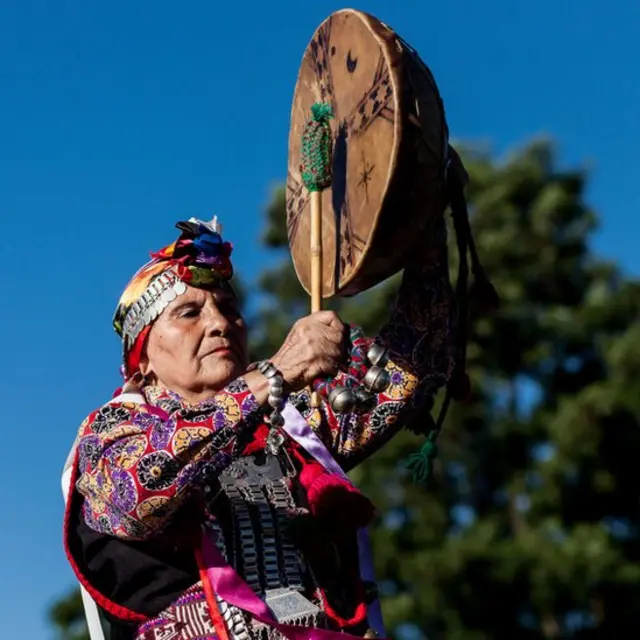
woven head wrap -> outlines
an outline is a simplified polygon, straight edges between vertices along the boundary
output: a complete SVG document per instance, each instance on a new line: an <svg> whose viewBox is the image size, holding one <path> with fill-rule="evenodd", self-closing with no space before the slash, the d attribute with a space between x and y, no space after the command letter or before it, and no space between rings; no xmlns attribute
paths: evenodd
<svg viewBox="0 0 640 640"><path fill-rule="evenodd" d="M209 223L193 218L177 223L176 227L182 232L176 241L151 255L151 260L136 272L122 294L113 319L113 325L123 342L123 362L125 378L130 378L138 369L140 357L152 324L173 300L187 291L187 285L202 288L224 287L230 288L229 281L233 275L233 268L230 259L232 245L222 239L220 226L216 217Z"/></svg>

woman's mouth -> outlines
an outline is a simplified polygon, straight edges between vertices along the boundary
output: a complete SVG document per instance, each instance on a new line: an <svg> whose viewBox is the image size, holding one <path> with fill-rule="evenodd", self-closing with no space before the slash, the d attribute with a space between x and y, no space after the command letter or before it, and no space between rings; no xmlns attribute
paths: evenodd
<svg viewBox="0 0 640 640"><path fill-rule="evenodd" d="M236 357L236 351L230 347L225 346L223 347L221 346L209 352L205 357L211 356L224 357L229 357L231 356Z"/></svg>

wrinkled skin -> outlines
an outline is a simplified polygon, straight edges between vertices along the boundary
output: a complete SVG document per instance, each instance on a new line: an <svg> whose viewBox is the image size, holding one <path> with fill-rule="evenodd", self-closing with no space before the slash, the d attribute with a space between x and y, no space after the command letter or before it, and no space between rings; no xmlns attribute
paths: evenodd
<svg viewBox="0 0 640 640"><path fill-rule="evenodd" d="M232 381L243 375L260 403L266 400L268 386L263 376L256 371L246 373L248 365L247 328L238 308L236 299L232 293L223 289L207 290L189 287L187 291L171 303L153 325L140 363L140 370L149 382L175 391L188 401L194 402L211 397ZM288 391L300 390L319 376L336 374L345 357L345 345L346 327L334 312L319 312L296 321L278 352L270 359L282 374Z"/></svg>

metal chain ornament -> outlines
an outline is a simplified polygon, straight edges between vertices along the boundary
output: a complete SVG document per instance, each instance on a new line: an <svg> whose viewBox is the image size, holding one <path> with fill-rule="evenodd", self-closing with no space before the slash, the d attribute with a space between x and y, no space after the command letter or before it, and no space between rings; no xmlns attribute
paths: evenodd
<svg viewBox="0 0 640 640"><path fill-rule="evenodd" d="M267 451L276 456L285 440L281 428L284 424L284 419L282 415L282 411L285 406L284 391L284 381L282 376L275 366L270 362L265 360L258 363L257 368L267 379L269 384L269 391L267 401L271 408L271 412L267 419L270 428L269 433L266 439L266 445Z"/></svg>

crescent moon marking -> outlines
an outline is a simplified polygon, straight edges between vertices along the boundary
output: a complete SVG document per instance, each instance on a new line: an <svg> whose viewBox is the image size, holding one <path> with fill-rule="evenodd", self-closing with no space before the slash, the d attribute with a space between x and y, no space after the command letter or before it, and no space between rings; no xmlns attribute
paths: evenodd
<svg viewBox="0 0 640 640"><path fill-rule="evenodd" d="M347 69L349 73L354 73L355 70L357 66L358 60L357 56L355 59L351 57L351 50L349 50L347 55L346 64Z"/></svg>

